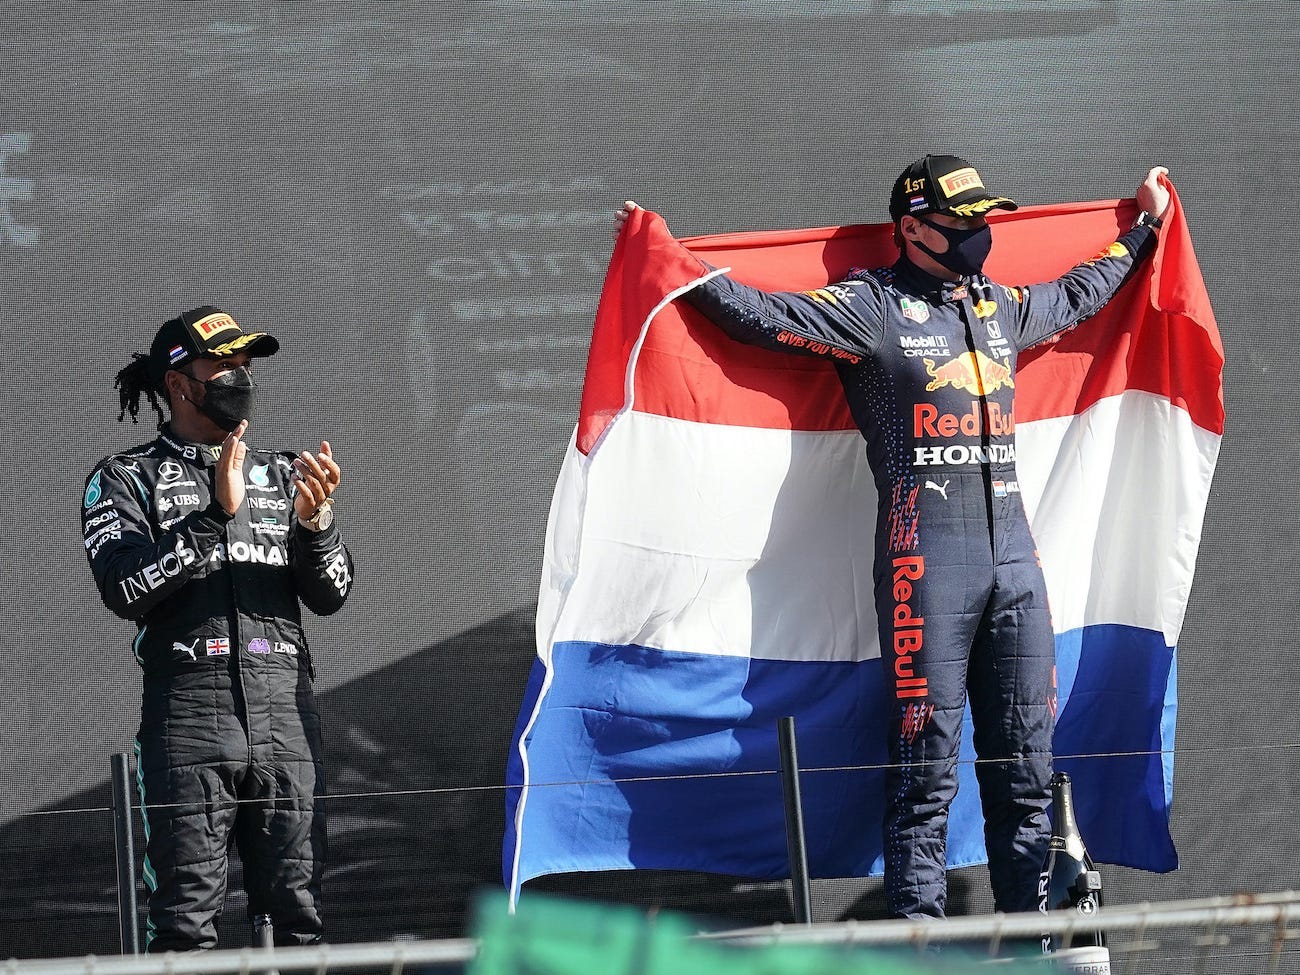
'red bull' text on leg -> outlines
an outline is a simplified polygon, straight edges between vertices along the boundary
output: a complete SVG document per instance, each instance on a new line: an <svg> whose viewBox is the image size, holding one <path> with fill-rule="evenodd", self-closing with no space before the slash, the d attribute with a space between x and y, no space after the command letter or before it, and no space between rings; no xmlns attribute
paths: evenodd
<svg viewBox="0 0 1300 975"><path fill-rule="evenodd" d="M911 600L915 590L913 584L923 578L925 570L924 556L899 556L893 560L892 592L895 603L893 614L893 642L896 697L900 699L925 697L927 693L927 679L914 674L914 659L922 649L924 619L913 614Z"/></svg>

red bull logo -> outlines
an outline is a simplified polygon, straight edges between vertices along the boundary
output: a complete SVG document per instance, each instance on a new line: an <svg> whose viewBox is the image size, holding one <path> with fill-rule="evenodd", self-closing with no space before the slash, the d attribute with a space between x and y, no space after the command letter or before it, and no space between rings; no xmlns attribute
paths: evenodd
<svg viewBox="0 0 1300 975"><path fill-rule="evenodd" d="M1014 378L1011 370L1005 365L990 358L980 350L965 353L936 368L933 361L927 358L922 360L931 379L925 390L931 392L949 386L978 395L992 392L1000 388L1014 388Z"/></svg>
<svg viewBox="0 0 1300 975"><path fill-rule="evenodd" d="M974 437L986 432L995 437L1011 436L1016 428L1012 411L1003 412L1001 406L995 402L981 405L978 401L973 401L965 414L942 413L931 403L919 403L914 406L914 436L949 439L957 436ZM1003 497L1007 492L1005 482L995 482L1003 484Z"/></svg>
<svg viewBox="0 0 1300 975"><path fill-rule="evenodd" d="M893 614L893 644L896 699L925 698L928 691L928 678L914 674L914 659L922 651L924 618L914 615L911 600L914 594L913 582L919 582L925 574L925 561L922 555L893 558L892 593L895 603Z"/></svg>

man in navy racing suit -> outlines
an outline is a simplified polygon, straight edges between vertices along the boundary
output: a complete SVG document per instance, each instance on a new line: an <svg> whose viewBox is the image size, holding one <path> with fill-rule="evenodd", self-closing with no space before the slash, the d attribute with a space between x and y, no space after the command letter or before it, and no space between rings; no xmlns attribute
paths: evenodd
<svg viewBox="0 0 1300 975"><path fill-rule="evenodd" d="M883 668L891 704L884 838L885 884L889 913L897 918L945 916L947 815L957 787L956 768L963 712L969 691L990 875L997 911L1014 912L1037 908L1036 883L1047 846L1055 698L1054 639L1043 576L1021 500L1015 464L1013 397L1017 353L1091 317L1113 296L1135 265L1154 251L1156 229L1169 199L1162 168L1152 169L1136 194L1141 213L1133 228L1096 256L1051 282L1014 289L993 283L980 271L993 241L984 215L993 208L1016 209L1014 201L988 192L975 168L959 157L944 155L920 159L898 177L889 201L900 257L889 269L853 271L846 279L811 293L768 293L716 275L682 297L739 342L828 359L834 364L866 447L879 498L874 584ZM636 205L630 201L616 215L616 231Z"/></svg>
<svg viewBox="0 0 1300 975"><path fill-rule="evenodd" d="M169 321L158 331L148 356L139 356L118 374L123 410L137 415L141 394L148 395L162 425L156 440L102 460L87 480L81 522L93 577L106 607L139 627L132 647L143 674L141 721L136 743L137 772L147 839L144 878L149 891L146 951L213 948L225 894L228 847L233 833L244 867L250 918L270 916L277 944L309 944L321 940L320 889L325 853L323 745L312 688L313 666L301 624L299 601L320 615L340 609L351 589L352 561L332 517L332 496L342 475L326 441L316 454L257 450L244 443L253 392L252 357L274 354L279 343L265 332L246 332L226 313L205 305ZM158 399L166 399L172 416L167 422Z"/></svg>

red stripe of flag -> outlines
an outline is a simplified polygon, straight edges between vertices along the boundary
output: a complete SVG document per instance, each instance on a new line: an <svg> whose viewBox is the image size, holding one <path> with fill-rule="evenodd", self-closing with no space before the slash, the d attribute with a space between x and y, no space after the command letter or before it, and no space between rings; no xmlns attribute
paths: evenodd
<svg viewBox="0 0 1300 975"><path fill-rule="evenodd" d="M1022 354L1017 379L1017 418L1020 422L1077 414L1104 398L1133 388L1161 395L1187 411L1197 425L1219 434L1223 430L1222 346L1176 194L1155 260L1144 265L1104 311L1057 342ZM693 254L714 266L732 266L735 279L770 290L808 290L841 278L851 267L881 267L895 259L891 225L862 225L804 230L731 234L684 239L688 252L674 242L660 217L639 210L631 216L612 257L598 311L579 419L578 446L585 453L624 403L624 371L642 323L665 295L706 272ZM854 429L834 369L820 360L755 349L732 341L679 301L658 313L640 352L635 382L636 410L693 421L765 428L822 431ZM994 280L1020 284L1052 279L1114 240L1133 220L1132 200L1036 206L994 215L995 246L987 271Z"/></svg>

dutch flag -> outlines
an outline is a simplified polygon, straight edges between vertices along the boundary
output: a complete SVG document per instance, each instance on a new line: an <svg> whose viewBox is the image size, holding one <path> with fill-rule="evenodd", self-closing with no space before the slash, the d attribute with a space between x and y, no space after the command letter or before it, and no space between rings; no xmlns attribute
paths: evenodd
<svg viewBox="0 0 1300 975"><path fill-rule="evenodd" d="M885 704L871 588L876 497L860 440L828 364L736 344L674 298L699 282L699 271L654 214L637 210L616 245L598 310L577 426L559 477L548 524L537 620L538 651L509 756L504 876L513 896L528 879L548 873L626 868L687 869L763 878L788 877L775 726L783 714L796 717L811 872L821 878L880 873ZM1055 764L1072 774L1081 829L1094 859L1162 872L1178 864L1168 828L1173 776L1175 657L1223 424L1222 347L1176 195L1157 251L1101 313L1055 343L1020 355L1016 409L1020 485L1044 565L1056 629L1059 691ZM774 291L822 287L852 267L888 265L895 258L888 225L726 235L685 240L691 252L747 283ZM1132 200L1031 207L996 215L990 277L1011 285L1052 279L1115 239L1133 220ZM947 848L951 868L985 861L968 723Z"/></svg>

